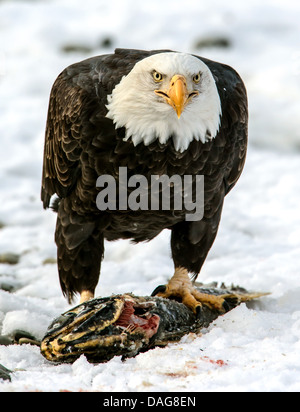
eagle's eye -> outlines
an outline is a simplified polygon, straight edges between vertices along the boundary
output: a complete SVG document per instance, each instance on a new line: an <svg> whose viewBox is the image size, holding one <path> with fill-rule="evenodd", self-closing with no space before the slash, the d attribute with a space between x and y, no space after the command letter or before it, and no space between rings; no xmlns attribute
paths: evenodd
<svg viewBox="0 0 300 412"><path fill-rule="evenodd" d="M193 76L193 82L197 84L198 83L200 82L200 77L201 79L200 73L197 73L197 74Z"/></svg>
<svg viewBox="0 0 300 412"><path fill-rule="evenodd" d="M156 71L154 71L153 74L153 78L155 82L160 82L164 79L163 78L162 74Z"/></svg>

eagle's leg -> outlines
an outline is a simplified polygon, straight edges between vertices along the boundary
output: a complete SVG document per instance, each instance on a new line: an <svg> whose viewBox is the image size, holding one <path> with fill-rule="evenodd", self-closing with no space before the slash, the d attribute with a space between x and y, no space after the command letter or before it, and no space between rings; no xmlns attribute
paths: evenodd
<svg viewBox="0 0 300 412"><path fill-rule="evenodd" d="M99 280L101 263L104 253L104 240L103 235L97 226L94 220L87 221L84 217L78 215L69 208L70 204L67 199L63 199L59 205L56 229L55 238L57 246L57 257L60 282L63 293L71 304L75 294L80 294L80 304L93 298L95 289Z"/></svg>
<svg viewBox="0 0 300 412"><path fill-rule="evenodd" d="M82 292L81 290L80 297L80 304L81 304L90 300L94 298L94 290L83 290Z"/></svg>
<svg viewBox="0 0 300 412"><path fill-rule="evenodd" d="M192 273L195 281L199 273L216 236L220 220L223 202L222 199L218 202L218 207L215 208L215 213L209 217L204 217L201 221L189 222L186 221L179 223L172 228L172 234L171 241L172 255L175 267L175 273L166 286L159 286L152 294L167 298L181 299L182 302L196 313L201 311L202 304L208 305L211 308L223 313L228 309L228 305L222 296L214 296L201 293L194 287L188 273Z"/></svg>

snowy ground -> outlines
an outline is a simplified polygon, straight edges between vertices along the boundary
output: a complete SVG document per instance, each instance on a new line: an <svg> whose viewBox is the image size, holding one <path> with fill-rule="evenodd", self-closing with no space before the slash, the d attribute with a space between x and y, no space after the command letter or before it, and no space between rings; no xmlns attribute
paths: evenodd
<svg viewBox="0 0 300 412"><path fill-rule="evenodd" d="M250 109L250 146L245 171L236 188L226 201L219 235L198 280L206 282L215 281L238 284L257 291L270 291L271 295L248 307L242 305L219 319L200 336L190 335L164 349L155 349L123 363L117 357L106 364L91 365L82 357L72 365L53 366L41 356L36 346L0 346L0 364L14 371L11 382L0 381L0 391L56 391L60 390L131 391L300 391L300 217L299 213L300 195L300 136L299 132L300 96L300 3L296 0L205 1L188 0L184 2L171 0L143 2L136 0L39 0L33 1L1 0L0 5L0 228L0 255L11 252L21 256L17 265L0 264L0 286L5 284L15 289L13 294L0 289L0 335L10 334L17 329L26 330L41 339L52 318L69 308L59 289L56 265L44 262L55 259L56 252L53 240L55 217L53 213L43 211L39 198L44 131L49 93L54 79L66 65L93 55L109 52L115 47L146 48L169 48L196 53L234 66L243 77L248 89ZM96 292L103 296L131 291L142 295L149 294L159 284L166 282L172 273L169 245L169 233L165 232L149 244L134 246L124 241L107 244L101 280ZM224 36L232 45L228 48L213 47L197 50L197 41ZM65 47L80 45L82 51L64 52ZM108 37L113 43L104 47Z"/></svg>

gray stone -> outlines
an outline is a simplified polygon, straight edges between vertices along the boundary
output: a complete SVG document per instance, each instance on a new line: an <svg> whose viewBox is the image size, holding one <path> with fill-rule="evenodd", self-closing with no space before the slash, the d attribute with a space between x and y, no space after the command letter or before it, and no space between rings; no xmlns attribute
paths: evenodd
<svg viewBox="0 0 300 412"><path fill-rule="evenodd" d="M13 265L18 263L20 258L20 256L16 254L12 253L3 253L5 254L0 254L0 263L4 264L6 264L4 263Z"/></svg>
<svg viewBox="0 0 300 412"><path fill-rule="evenodd" d="M7 380L11 381L11 376L9 375L13 372L9 370L2 365L0 363L0 379Z"/></svg>

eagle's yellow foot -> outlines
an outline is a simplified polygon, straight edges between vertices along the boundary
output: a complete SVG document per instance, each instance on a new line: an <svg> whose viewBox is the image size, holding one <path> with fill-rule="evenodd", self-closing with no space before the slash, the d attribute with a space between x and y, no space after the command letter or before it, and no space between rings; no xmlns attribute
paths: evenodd
<svg viewBox="0 0 300 412"><path fill-rule="evenodd" d="M202 305L208 306L212 309L222 313L223 313L230 309L223 296L215 296L199 292L193 285L193 284L189 277L187 269L181 268L176 268L175 273L168 283L167 285L157 287L152 294L163 298L178 299L189 308L197 315L200 315L201 311Z"/></svg>

